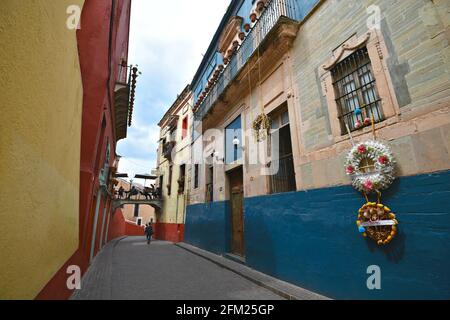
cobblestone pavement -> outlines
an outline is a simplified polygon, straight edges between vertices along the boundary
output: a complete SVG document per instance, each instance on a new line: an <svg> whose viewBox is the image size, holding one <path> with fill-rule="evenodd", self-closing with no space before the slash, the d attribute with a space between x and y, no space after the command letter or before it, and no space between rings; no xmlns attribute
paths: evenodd
<svg viewBox="0 0 450 320"><path fill-rule="evenodd" d="M229 300L234 299L238 300L245 299L260 300L281 299L281 297L228 270L168 242L154 241L148 246L144 237L128 237L123 239L114 241L108 244L96 258L82 281L82 289L76 292L71 298L80 300L105 299L192 300L211 300L220 299Z"/></svg>

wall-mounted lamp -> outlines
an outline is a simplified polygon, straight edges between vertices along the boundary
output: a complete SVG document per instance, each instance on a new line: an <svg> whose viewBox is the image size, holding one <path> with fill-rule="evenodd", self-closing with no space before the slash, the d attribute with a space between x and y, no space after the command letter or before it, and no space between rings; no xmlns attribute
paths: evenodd
<svg viewBox="0 0 450 320"><path fill-rule="evenodd" d="M233 142L234 147L237 148L241 145L241 142L238 137L234 137ZM244 150L244 147L243 146L239 147L243 150Z"/></svg>

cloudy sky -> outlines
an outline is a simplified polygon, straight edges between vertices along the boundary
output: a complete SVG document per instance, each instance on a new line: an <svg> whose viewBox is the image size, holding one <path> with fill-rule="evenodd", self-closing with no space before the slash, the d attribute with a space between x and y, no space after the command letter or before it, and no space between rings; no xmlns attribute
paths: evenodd
<svg viewBox="0 0 450 320"><path fill-rule="evenodd" d="M159 135L158 122L186 85L190 83L215 32L231 0L133 0L132 9L129 59L129 63L139 65L139 69L143 74L138 78L136 98L132 127L128 129L128 138L119 142L117 151L122 157L119 168L119 172L127 172L131 178L138 173L150 173L156 166L156 152Z"/></svg>

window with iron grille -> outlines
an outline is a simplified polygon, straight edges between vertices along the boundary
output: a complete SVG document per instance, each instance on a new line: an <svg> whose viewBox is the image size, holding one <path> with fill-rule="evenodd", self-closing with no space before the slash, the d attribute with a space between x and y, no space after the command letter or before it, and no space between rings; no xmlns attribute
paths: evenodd
<svg viewBox="0 0 450 320"><path fill-rule="evenodd" d="M369 56L366 47L360 49L338 64L331 70L336 96L336 102L339 110L338 111L342 134L347 133L346 124L352 132L360 127L356 123L363 125L365 120L369 119L371 124L372 117L375 123L384 120L381 105L381 100L377 91L376 84Z"/></svg>
<svg viewBox="0 0 450 320"><path fill-rule="evenodd" d="M288 192L296 190L296 183L291 139L289 115L286 104L270 115L271 121L271 129L268 137L269 141L268 146L268 155L272 157L271 169L277 170L270 177L270 188L269 192L272 194Z"/></svg>
<svg viewBox="0 0 450 320"><path fill-rule="evenodd" d="M194 167L194 189L197 189L199 186L199 164L195 164Z"/></svg>

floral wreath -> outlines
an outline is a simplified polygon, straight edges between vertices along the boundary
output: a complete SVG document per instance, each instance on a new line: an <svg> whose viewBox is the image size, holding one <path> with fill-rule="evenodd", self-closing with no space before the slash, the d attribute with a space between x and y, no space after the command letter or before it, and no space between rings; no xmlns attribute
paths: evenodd
<svg viewBox="0 0 450 320"><path fill-rule="evenodd" d="M259 142L263 141L266 138L271 125L271 119L264 113L262 113L253 121L252 126L254 133L256 141Z"/></svg>
<svg viewBox="0 0 450 320"><path fill-rule="evenodd" d="M356 222L359 231L364 237L368 237L376 241L378 245L385 245L391 242L396 235L398 222L396 219L396 215L386 206L380 203L368 202L359 209L358 214L358 218Z"/></svg>
<svg viewBox="0 0 450 320"><path fill-rule="evenodd" d="M395 178L395 160L391 152L389 147L380 142L371 140L355 145L347 156L346 165L346 171L347 175L351 176L353 186L358 190L364 193L368 193L379 192L379 190L387 189L391 185ZM363 164L364 159L373 163L373 170L369 172L365 172Z"/></svg>

